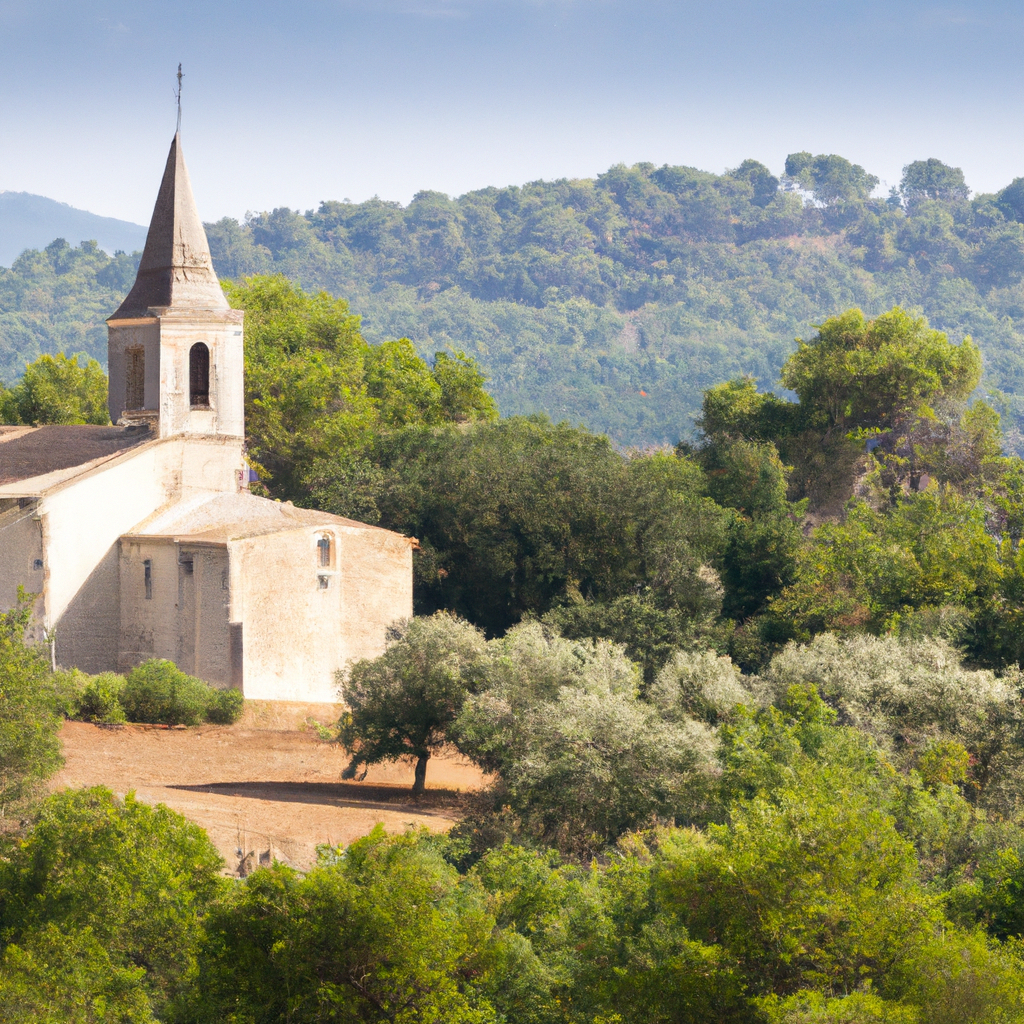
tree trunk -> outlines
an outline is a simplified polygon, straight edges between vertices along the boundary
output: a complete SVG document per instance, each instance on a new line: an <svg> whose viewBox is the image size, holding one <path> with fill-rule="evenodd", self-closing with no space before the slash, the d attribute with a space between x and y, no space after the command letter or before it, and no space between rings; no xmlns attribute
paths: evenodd
<svg viewBox="0 0 1024 1024"><path fill-rule="evenodd" d="M428 760L430 756L429 750L419 756L416 764L414 780L414 784L412 788L412 794L417 796L423 794L425 787L425 779Z"/></svg>

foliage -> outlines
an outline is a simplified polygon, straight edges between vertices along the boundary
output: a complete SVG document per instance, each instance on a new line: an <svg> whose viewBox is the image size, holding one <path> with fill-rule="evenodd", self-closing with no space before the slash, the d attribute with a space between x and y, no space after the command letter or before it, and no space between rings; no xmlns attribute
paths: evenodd
<svg viewBox="0 0 1024 1024"><path fill-rule="evenodd" d="M438 354L433 372L416 353L407 338L370 347L360 335L360 318L349 313L347 303L320 292L311 295L279 276L253 278L226 288L231 304L246 311L246 421L250 456L263 471L264 483L278 495L296 499L307 492L310 480L318 480L324 459L358 458L373 432L407 425L494 418L494 403L482 388L484 378L472 361L461 355Z"/></svg>
<svg viewBox="0 0 1024 1024"><path fill-rule="evenodd" d="M488 955L493 925L480 886L460 876L441 857L435 844L419 833L388 838L379 826L343 851L324 850L319 865L303 878L282 866L256 872L212 913L190 1019L199 1022L233 1019L252 1021L443 1021L455 1024L484 1024L497 1018L480 990L489 972Z"/></svg>
<svg viewBox="0 0 1024 1024"><path fill-rule="evenodd" d="M514 627L504 638L489 642L479 693L469 696L453 730L459 750L500 777L495 801L515 813L523 834L577 853L599 849L627 829L684 813L702 788L713 756L714 740L706 726L680 715L674 722L662 719L651 705L638 699L638 671L617 647L605 641L566 641L535 623Z"/></svg>
<svg viewBox="0 0 1024 1024"><path fill-rule="evenodd" d="M42 648L31 643L27 634L33 606L24 594L19 594L19 604L11 610L0 613L0 820L6 813L10 805L30 795L38 785L61 766L63 762L57 731L60 723L56 695L50 683L49 659Z"/></svg>
<svg viewBox="0 0 1024 1024"><path fill-rule="evenodd" d="M131 287L141 254L108 256L93 242L84 242L75 249L63 239L57 239L41 251L27 250L16 260L10 269L0 268L0 347L0 379L12 381L24 372L26 364L36 362L41 354L80 353L106 366L107 334L104 319L113 312ZM105 398L100 407L105 410Z"/></svg>
<svg viewBox="0 0 1024 1024"><path fill-rule="evenodd" d="M1018 801L1017 790L1024 771L1024 720L1020 705L1022 680L1016 668L1001 677L989 670L973 670L963 667L959 654L946 643L934 638L900 640L894 637L853 636L845 639L826 633L805 647L791 643L774 658L760 680L772 702L779 703L792 686L811 684L839 716L839 720L869 734L905 767L916 766L925 779L950 784L968 782L966 791L971 797L1004 813L1013 813Z"/></svg>
<svg viewBox="0 0 1024 1024"><path fill-rule="evenodd" d="M140 981L156 1007L171 1003L193 976L202 916L220 888L221 860L202 829L164 807L150 808L128 795L122 802L103 788L55 793L38 806L30 832L0 864L0 940L6 947L2 969L21 975L30 993L38 984L72 1002L75 996L67 971L81 970L85 983L76 998L97 1001L116 994L143 1021L136 990ZM57 927L66 938L52 934Z"/></svg>
<svg viewBox="0 0 1024 1024"><path fill-rule="evenodd" d="M67 357L59 353L54 356L44 354L26 367L19 383L11 389L0 391L0 419L9 424L109 424L107 408L107 378L99 363L91 357L81 366L78 356Z"/></svg>
<svg viewBox="0 0 1024 1024"><path fill-rule="evenodd" d="M123 676L110 672L97 675L89 678L81 693L77 709L70 717L96 723L115 725L125 722L127 718L121 702L125 681Z"/></svg>
<svg viewBox="0 0 1024 1024"><path fill-rule="evenodd" d="M0 1017L8 1024L150 1024L155 1021L143 981L146 971L143 967L117 966L89 927L70 932L52 922L31 932L22 943L7 945L0 960Z"/></svg>
<svg viewBox="0 0 1024 1024"><path fill-rule="evenodd" d="M369 456L379 475L367 482L380 525L420 538L422 549L416 559L416 609L422 614L448 608L494 634L503 631L527 613L542 615L560 603L610 603L625 595L640 593L646 602L683 626L690 622L697 631L716 616L722 591L710 561L719 544L727 516L705 496L701 470L690 461L659 452L624 459L603 436L538 418L515 418L463 428L407 429L378 439ZM340 484L316 495L327 511L351 515L351 489ZM345 464L335 461L331 472L345 473ZM361 490L357 500L365 502L367 490Z"/></svg>
<svg viewBox="0 0 1024 1024"><path fill-rule="evenodd" d="M849 774L818 764L773 792L734 805L728 826L710 826L708 844L664 872L665 898L678 906L694 938L719 941L742 962L756 992L788 994L806 987L849 992L866 979L890 972L922 942L933 914L928 898L917 883L914 847L895 830L894 823Z"/></svg>
<svg viewBox="0 0 1024 1024"><path fill-rule="evenodd" d="M362 660L338 674L341 695L348 709L342 720L338 739L353 753L342 778L353 778L360 767L407 757L416 759L413 794L423 793L428 759L448 743L448 732L461 711L475 665L483 654L484 638L478 629L442 611L429 618L417 618L393 630L386 651L376 659Z"/></svg>
<svg viewBox="0 0 1024 1024"><path fill-rule="evenodd" d="M969 338L954 347L942 332L928 327L923 317L912 317L898 307L867 322L859 310L852 310L824 322L812 342L798 342L798 348L785 365L780 380L798 395L805 416L829 430L843 431L860 427L898 431L923 403L943 398L964 400L977 386L981 372L981 356Z"/></svg>
<svg viewBox="0 0 1024 1024"><path fill-rule="evenodd" d="M970 190L966 184L962 170L945 164L934 157L926 160L913 161L903 168L903 173L899 188L899 194L908 205L923 200L929 200L946 202L965 201L970 198Z"/></svg>
<svg viewBox="0 0 1024 1024"><path fill-rule="evenodd" d="M194 726L206 721L229 725L240 717L244 706L244 699L239 691L216 688L179 670L171 661L151 659L131 670L116 696L128 721L174 725L180 724ZM97 688L111 684L97 683Z"/></svg>
<svg viewBox="0 0 1024 1024"><path fill-rule="evenodd" d="M541 412L607 433L619 444L675 444L699 414L702 390L748 372L771 388L796 336L807 337L812 325L855 305L871 318L897 304L921 312L950 337L973 336L985 358L985 384L1006 396L1005 420L1014 439L1021 423L1024 251L1020 180L995 195L969 196L960 171L933 158L910 162L895 196L872 198L875 176L839 155L803 153L780 179L755 159L720 174L646 163L613 167L597 178L534 182L520 186L483 188L455 198L422 191L406 206L374 198L363 203L326 202L306 214L282 208L207 225L215 266L223 278L281 273L307 290L345 298L362 317L367 341L409 337L421 356L454 349L475 357L492 381L492 393L506 415ZM0 274L0 336L5 341L0 376L12 381L41 352L85 352L102 361L107 346L102 322L128 290L139 255L108 257L90 243L73 250L60 239L42 252L27 252Z"/></svg>
<svg viewBox="0 0 1024 1024"><path fill-rule="evenodd" d="M865 201L880 181L876 176L868 174L863 168L835 154L820 154L815 156L807 151L791 154L786 158L785 173L794 185L812 193L816 202L826 206L853 201Z"/></svg>

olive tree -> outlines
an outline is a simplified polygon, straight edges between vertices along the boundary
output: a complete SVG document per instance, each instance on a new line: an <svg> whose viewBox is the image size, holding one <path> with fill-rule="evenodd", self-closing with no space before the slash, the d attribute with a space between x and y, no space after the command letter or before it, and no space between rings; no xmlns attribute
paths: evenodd
<svg viewBox="0 0 1024 1024"><path fill-rule="evenodd" d="M351 751L351 759L342 777L354 778L359 768L412 756L416 760L413 793L418 795L424 791L427 764L431 754L448 743L448 730L462 709L474 664L483 653L485 641L481 630L444 611L430 617L416 618L393 630L388 647L379 658L356 661L347 674L339 673L340 692L349 709L341 720L338 739Z"/></svg>
<svg viewBox="0 0 1024 1024"><path fill-rule="evenodd" d="M460 750L499 777L494 794L497 805L510 808L527 834L581 856L605 846L627 830L659 820L686 818L714 763L715 734L708 726L682 714L670 722L655 705L639 698L640 668L626 657L623 648L604 640L570 641L535 622L514 627L505 637L490 642L481 672L481 691L468 697L453 731Z"/></svg>

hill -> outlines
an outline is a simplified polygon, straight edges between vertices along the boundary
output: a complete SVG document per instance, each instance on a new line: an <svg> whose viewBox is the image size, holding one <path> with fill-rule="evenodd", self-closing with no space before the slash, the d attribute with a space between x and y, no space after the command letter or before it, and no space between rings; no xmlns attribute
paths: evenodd
<svg viewBox="0 0 1024 1024"><path fill-rule="evenodd" d="M813 334L812 325L853 305L872 316L898 303L919 310L953 339L972 334L985 357L984 389L994 390L1015 447L1024 418L1024 199L1019 179L996 195L971 196L962 174L934 159L910 164L900 188L886 200L870 196L878 180L840 156L792 154L780 178L752 159L720 176L688 167L617 166L594 179L562 180L479 190L456 198L421 191L408 206L375 198L362 203L328 202L304 213L280 207L239 222L228 218L207 226L217 272L228 279L270 271L348 299L370 341L407 335L425 355L451 346L477 358L491 377L491 388L504 414L541 411L600 430L626 445L670 444L690 431L704 387L749 372L770 388L796 337ZM116 307L118 289L130 284L131 265L78 250L29 254L0 276L0 373L10 378L39 348L76 346L102 358L105 344L99 311Z"/></svg>
<svg viewBox="0 0 1024 1024"><path fill-rule="evenodd" d="M125 221L96 215L45 197L22 192L0 191L0 266L9 266L25 249L41 249L58 236L75 242L85 239L95 240L100 248L112 254L119 250L128 252L141 248L145 241L146 227Z"/></svg>

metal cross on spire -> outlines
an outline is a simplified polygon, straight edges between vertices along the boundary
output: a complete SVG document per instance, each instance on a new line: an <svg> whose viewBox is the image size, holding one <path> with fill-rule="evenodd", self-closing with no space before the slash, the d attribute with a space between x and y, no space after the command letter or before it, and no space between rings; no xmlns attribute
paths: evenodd
<svg viewBox="0 0 1024 1024"><path fill-rule="evenodd" d="M182 70L182 64L179 63L176 77L177 79L176 101L177 105L177 122L176 131L180 133L181 121L181 91L183 75Z"/></svg>

